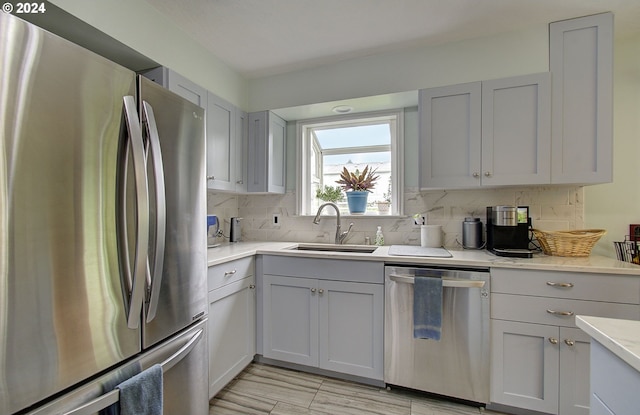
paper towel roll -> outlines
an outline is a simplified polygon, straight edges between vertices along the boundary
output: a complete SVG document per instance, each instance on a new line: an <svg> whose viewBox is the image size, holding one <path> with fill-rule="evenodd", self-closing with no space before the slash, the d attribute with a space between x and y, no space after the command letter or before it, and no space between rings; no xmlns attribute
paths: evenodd
<svg viewBox="0 0 640 415"><path fill-rule="evenodd" d="M421 247L428 247L433 248L438 247L442 247L442 225L421 225Z"/></svg>

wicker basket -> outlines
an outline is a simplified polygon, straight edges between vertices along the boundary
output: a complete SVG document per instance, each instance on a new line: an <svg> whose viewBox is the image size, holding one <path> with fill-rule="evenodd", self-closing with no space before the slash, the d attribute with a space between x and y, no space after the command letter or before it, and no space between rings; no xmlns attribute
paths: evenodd
<svg viewBox="0 0 640 415"><path fill-rule="evenodd" d="M606 230L598 229L558 231L544 231L533 229L532 231L539 242L544 253L548 255L556 256L577 257L582 257L589 256L594 245L606 232Z"/></svg>

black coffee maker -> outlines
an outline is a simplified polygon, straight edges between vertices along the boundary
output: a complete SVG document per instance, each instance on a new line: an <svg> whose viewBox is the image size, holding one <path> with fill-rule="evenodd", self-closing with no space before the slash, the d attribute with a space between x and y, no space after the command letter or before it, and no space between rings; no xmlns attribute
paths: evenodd
<svg viewBox="0 0 640 415"><path fill-rule="evenodd" d="M486 228L487 236L487 250L499 256L527 258L531 258L534 252L529 249L529 230L531 223L528 206L493 206L487 208L487 224Z"/></svg>

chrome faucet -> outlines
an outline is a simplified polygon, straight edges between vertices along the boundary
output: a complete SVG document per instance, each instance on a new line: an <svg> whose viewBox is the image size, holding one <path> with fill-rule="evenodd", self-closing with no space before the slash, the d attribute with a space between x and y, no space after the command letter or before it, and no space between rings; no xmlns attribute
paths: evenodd
<svg viewBox="0 0 640 415"><path fill-rule="evenodd" d="M320 205L313 221L314 224L319 224L320 220L320 216L322 211L326 206L330 206L334 208L336 212L337 218L335 240L335 244L342 244L345 239L351 230L354 224L351 222L347 231L341 232L341 217L340 212L338 207L335 203L331 202L327 202L321 205Z"/></svg>

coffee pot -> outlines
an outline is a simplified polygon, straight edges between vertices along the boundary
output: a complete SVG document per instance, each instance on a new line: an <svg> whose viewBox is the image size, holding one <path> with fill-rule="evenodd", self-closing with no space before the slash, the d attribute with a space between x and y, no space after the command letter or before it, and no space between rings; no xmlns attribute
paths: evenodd
<svg viewBox="0 0 640 415"><path fill-rule="evenodd" d="M528 206L493 206L487 208L487 250L500 256L528 258L532 257L533 251L529 249L529 230L531 223Z"/></svg>

